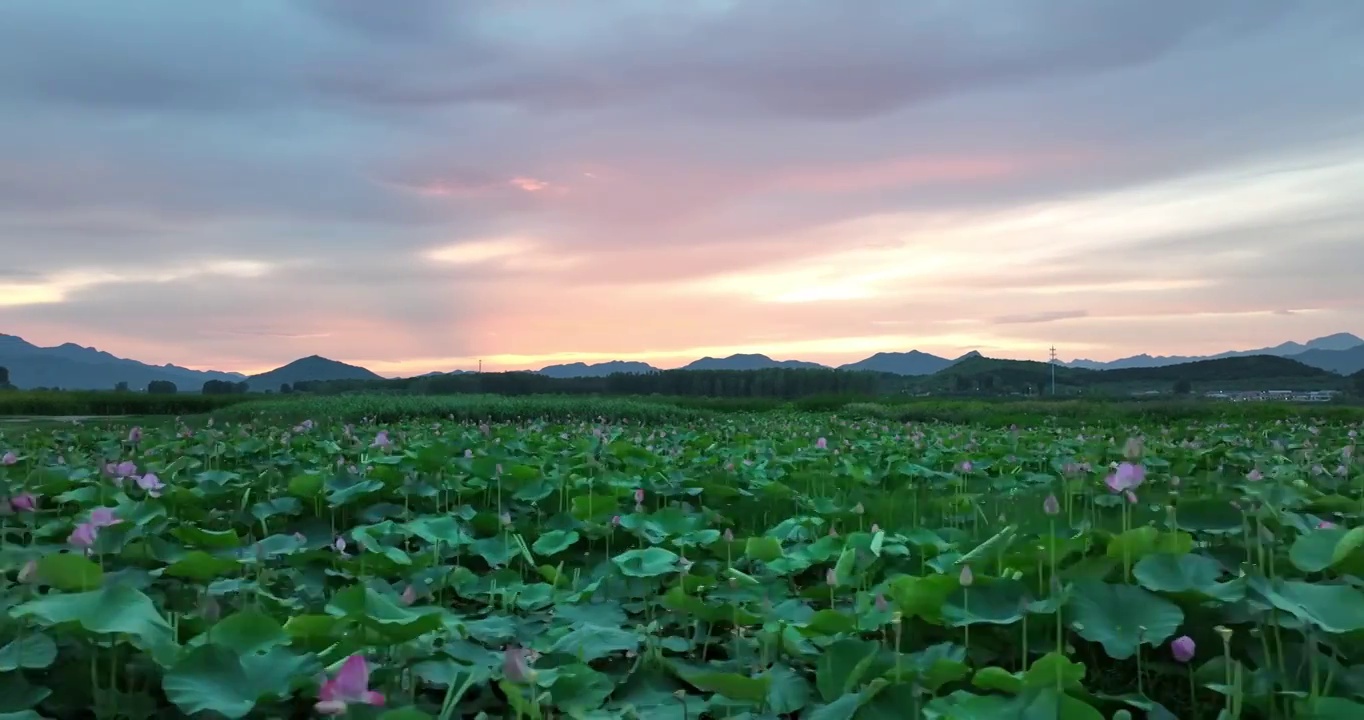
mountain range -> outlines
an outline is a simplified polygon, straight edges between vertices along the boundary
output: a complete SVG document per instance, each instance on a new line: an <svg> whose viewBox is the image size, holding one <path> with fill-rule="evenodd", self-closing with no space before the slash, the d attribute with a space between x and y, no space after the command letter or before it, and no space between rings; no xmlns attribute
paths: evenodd
<svg viewBox="0 0 1364 720"><path fill-rule="evenodd" d="M195 370L174 365L151 365L70 343L52 347L39 347L16 336L0 334L0 366L9 369L10 382L18 388L109 389L125 381L131 389L143 389L153 380L169 380L185 391L198 391L206 381L246 382L252 391L273 391L303 381L347 380L375 380L381 377L368 369L313 355L250 378L239 373ZM1344 376L1364 371L1364 339L1349 333L1338 333L1301 343L1287 342L1272 347L1225 352L1209 356L1154 356L1143 354L1106 362L1081 359L1059 364L1074 369L1110 370L1160 367L1213 359L1267 355L1290 359ZM912 350L905 352L880 352L859 361L842 365L838 369L871 371L907 376L934 375L962 361L982 357L974 351L953 359ZM826 368L822 364L797 360L776 360L764 354L737 354L722 358L704 357L683 366L682 370L753 370L771 368ZM642 362L618 360L592 364L576 363L549 365L536 372L555 378L601 377L616 373L649 373L659 369Z"/></svg>

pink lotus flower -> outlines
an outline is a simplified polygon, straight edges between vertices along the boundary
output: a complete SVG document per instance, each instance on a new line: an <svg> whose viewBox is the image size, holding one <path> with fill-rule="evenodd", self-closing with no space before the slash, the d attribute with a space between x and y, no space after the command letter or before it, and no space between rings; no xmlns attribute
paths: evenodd
<svg viewBox="0 0 1364 720"><path fill-rule="evenodd" d="M136 444L140 442L143 433L140 426L135 426L129 430L128 442Z"/></svg>
<svg viewBox="0 0 1364 720"><path fill-rule="evenodd" d="M637 505L642 504L645 498L645 491L641 488L637 488L634 492L634 498Z"/></svg>
<svg viewBox="0 0 1364 720"><path fill-rule="evenodd" d="M89 524L97 528L108 527L119 523L121 520L115 516L113 508L100 507L91 510L90 515Z"/></svg>
<svg viewBox="0 0 1364 720"><path fill-rule="evenodd" d="M347 658L333 678L323 681L319 690L319 701L314 708L320 713L328 715L339 715L345 713L349 704L361 704L375 706L383 706L386 701L382 694L369 689L370 668L362 655L356 654Z"/></svg>
<svg viewBox="0 0 1364 720"><path fill-rule="evenodd" d="M77 525L69 537L68 542L77 547L88 549L95 543L98 535L98 527L92 523L82 523Z"/></svg>
<svg viewBox="0 0 1364 720"><path fill-rule="evenodd" d="M1119 493L1131 490L1141 485L1144 480L1144 467L1125 462L1118 465L1113 474L1108 477L1106 481L1107 486L1115 493Z"/></svg>
<svg viewBox="0 0 1364 720"><path fill-rule="evenodd" d="M722 535L724 541L729 542L733 542L735 537L731 528L726 528Z"/></svg>
<svg viewBox="0 0 1364 720"><path fill-rule="evenodd" d="M974 467L972 462L969 460L965 460L960 464L959 468L961 472L966 473L971 473Z"/></svg>
<svg viewBox="0 0 1364 720"><path fill-rule="evenodd" d="M970 587L974 581L974 576L969 565L963 565L959 577L959 582L962 587Z"/></svg>
<svg viewBox="0 0 1364 720"><path fill-rule="evenodd" d="M339 536L334 539L333 547L341 556L346 557L350 556L346 553L347 543L343 537Z"/></svg>
<svg viewBox="0 0 1364 720"><path fill-rule="evenodd" d="M146 491L149 496L154 497L159 497L162 490L165 486L154 473L149 472L137 478L136 483L138 487Z"/></svg>
<svg viewBox="0 0 1364 720"><path fill-rule="evenodd" d="M404 605L411 605L416 601L417 597L414 585L408 585L401 595L401 600Z"/></svg>
<svg viewBox="0 0 1364 720"><path fill-rule="evenodd" d="M2 456L0 456L0 465L5 465L7 466L17 464L18 459L14 452L8 451Z"/></svg>
<svg viewBox="0 0 1364 720"><path fill-rule="evenodd" d="M1322 520L1317 524L1316 528L1324 530L1327 529L1331 529L1336 527L1335 523L1327 520Z"/></svg>
<svg viewBox="0 0 1364 720"><path fill-rule="evenodd" d="M27 583L35 579L37 574L37 561L31 559L23 566L18 574L17 578L20 583Z"/></svg>
<svg viewBox="0 0 1364 720"><path fill-rule="evenodd" d="M816 442L816 448L822 450L827 449L827 439L824 437L819 437Z"/></svg>
<svg viewBox="0 0 1364 720"><path fill-rule="evenodd" d="M35 512L37 505L37 496L31 493L22 493L11 498L9 502L12 508L18 512Z"/></svg>
<svg viewBox="0 0 1364 720"><path fill-rule="evenodd" d="M109 463L105 465L105 472L116 480L121 480L135 475L137 471L137 467L135 463L131 461L124 461L119 463Z"/></svg>
<svg viewBox="0 0 1364 720"><path fill-rule="evenodd" d="M835 570L829 567L826 571L825 581L827 585L831 587L836 587L838 584L837 576Z"/></svg>
<svg viewBox="0 0 1364 720"><path fill-rule="evenodd" d="M1194 640L1188 636L1182 636L1172 641L1171 646L1172 653L1177 662L1186 663L1190 661L1195 657L1196 651L1196 646Z"/></svg>
<svg viewBox="0 0 1364 720"><path fill-rule="evenodd" d="M523 683L532 681L536 673L530 666L530 652L523 648L516 646L508 646L504 652L503 667L503 672L506 679L514 683Z"/></svg>
<svg viewBox="0 0 1364 720"><path fill-rule="evenodd" d="M370 447L384 449L390 448L392 444L387 431L379 431Z"/></svg>
<svg viewBox="0 0 1364 720"><path fill-rule="evenodd" d="M1044 511L1047 515L1052 516L1057 515L1060 511L1060 507L1059 502L1054 494L1049 494L1044 501L1043 506Z"/></svg>
<svg viewBox="0 0 1364 720"><path fill-rule="evenodd" d="M1263 480L1263 475L1261 471L1257 468L1251 470L1246 476L1247 480L1253 482L1257 482Z"/></svg>

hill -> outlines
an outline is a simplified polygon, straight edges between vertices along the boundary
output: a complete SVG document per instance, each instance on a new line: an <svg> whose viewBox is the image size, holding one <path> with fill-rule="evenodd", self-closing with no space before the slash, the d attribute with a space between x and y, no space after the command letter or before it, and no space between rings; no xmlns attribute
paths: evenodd
<svg viewBox="0 0 1364 720"><path fill-rule="evenodd" d="M179 390L197 392L206 381L215 380L236 382L243 379L242 374L194 370L170 364L158 366L118 357L95 348L68 343L52 347L43 347L32 344L16 336L0 334L0 366L9 369L10 383L19 389L54 388L77 390L110 390L120 383L126 383L131 390L143 390L152 381L168 381L176 384Z"/></svg>
<svg viewBox="0 0 1364 720"><path fill-rule="evenodd" d="M1313 363L1312 358L1302 359L1301 355L1314 351L1343 351L1364 346L1364 339L1350 333L1336 333L1301 343L1290 341L1275 346L1241 351L1230 351L1208 356L1154 356L1145 353L1108 362L1079 359L1064 364L1074 367L1102 370L1157 367L1195 362L1204 360L1263 355L1295 358L1306 364L1321 367Z"/></svg>
<svg viewBox="0 0 1364 720"><path fill-rule="evenodd" d="M658 369L646 363L627 361L609 361L592 364L579 362L546 366L537 372L550 377L561 378L586 377L605 377L615 373L634 374L657 372Z"/></svg>
<svg viewBox="0 0 1364 720"><path fill-rule="evenodd" d="M965 359L938 373L920 380L918 390L933 392L982 392L1050 394L1054 375L1057 394L1098 393L1126 393L1148 391L1172 392L1177 384L1187 383L1191 391L1234 389L1325 389L1342 387L1345 383L1341 377L1324 369L1313 367L1289 358L1261 355L1195 361L1176 365L1098 370L1035 362L976 357Z"/></svg>
<svg viewBox="0 0 1364 720"><path fill-rule="evenodd" d="M879 352L863 360L839 366L842 370L879 372L905 376L916 376L929 375L940 371L952 365L956 361L915 350L905 352Z"/></svg>
<svg viewBox="0 0 1364 720"><path fill-rule="evenodd" d="M1364 344L1352 348L1340 350L1318 349L1310 350L1288 357L1308 365L1344 375L1351 375L1364 369Z"/></svg>
<svg viewBox="0 0 1364 720"><path fill-rule="evenodd" d="M380 376L368 369L313 355L292 362L270 371L246 378L250 391L258 392L279 390L282 385L294 385L300 382L319 382L343 380L385 380Z"/></svg>
<svg viewBox="0 0 1364 720"><path fill-rule="evenodd" d="M827 366L811 362L795 360L778 361L762 354L736 354L723 358L702 357L679 369L684 370L758 370L776 368L783 368L796 369L800 368L813 369L826 369Z"/></svg>

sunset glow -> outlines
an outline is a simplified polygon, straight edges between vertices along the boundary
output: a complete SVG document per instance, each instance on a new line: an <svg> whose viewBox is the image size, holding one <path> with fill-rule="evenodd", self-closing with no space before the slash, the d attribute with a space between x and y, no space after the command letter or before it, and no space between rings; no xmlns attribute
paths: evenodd
<svg viewBox="0 0 1364 720"><path fill-rule="evenodd" d="M0 115L0 331L46 346L72 341L148 362L254 373L314 353L396 376L459 369L532 369L555 363L636 360L673 368L700 357L747 353L839 364L887 350L1043 359L1054 344L1063 358L1212 353L1364 329L1364 207L1364 98L1341 70L1359 50L1343 28L1364 18L1350 2L1257 7L1217 0L1194 8L1071 10L1045 0L1012 3L1007 24L988 3L881 4L863 17L822 4L734 3L651 9L611 0L573 14L493 3L333 4L250 0L231 9L158 0L139 10L100 5L80 10L23 0L0 9L0 63L11 70Z"/></svg>

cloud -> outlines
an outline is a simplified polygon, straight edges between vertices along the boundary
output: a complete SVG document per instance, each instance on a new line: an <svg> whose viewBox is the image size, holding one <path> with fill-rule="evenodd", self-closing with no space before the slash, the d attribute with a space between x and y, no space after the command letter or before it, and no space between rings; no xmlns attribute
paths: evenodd
<svg viewBox="0 0 1364 720"><path fill-rule="evenodd" d="M1083 310L1063 310L1059 311L1049 311L1021 314L999 316L993 319L993 324L1040 324L1087 317L1089 312Z"/></svg>
<svg viewBox="0 0 1364 720"><path fill-rule="evenodd" d="M400 370L481 358L506 366L555 358L639 358L679 364L698 351L756 347L840 363L873 350L996 348L999 353L1041 358L1052 343L1093 356L1225 350L1364 328L1354 271L1364 265L1364 218L1349 190L1364 184L1364 98L1350 85L1364 13L1360 3L1254 4L1225 0L1166 6L1084 5L1058 0L863 3L707 2L668 4L597 0L567 9L529 2L416 0L380 10L363 0L245 0L227 6L151 0L133 9L101 5L78 12L38 0L0 4L0 258L0 321L8 331L42 342L78 341L151 361L252 370L315 352Z"/></svg>

